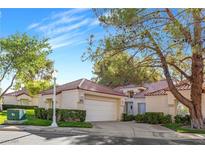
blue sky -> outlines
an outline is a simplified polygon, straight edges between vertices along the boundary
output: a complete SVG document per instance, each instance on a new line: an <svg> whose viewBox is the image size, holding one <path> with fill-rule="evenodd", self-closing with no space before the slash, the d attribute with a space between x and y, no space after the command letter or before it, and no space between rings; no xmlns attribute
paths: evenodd
<svg viewBox="0 0 205 154"><path fill-rule="evenodd" d="M69 82L81 78L86 78L90 79L93 75L92 74L92 66L91 62L81 62L81 56L86 50L87 44L86 40L91 34L95 34L96 37L102 37L103 33L103 28L99 26L98 20L94 15L91 9L0 9L0 37L4 37L13 34L17 32L26 32L32 35L40 37L47 37L51 39L49 41L53 48L53 53L49 56L55 63L55 67L58 71L58 84ZM8 82L3 82L1 87L5 88Z"/></svg>

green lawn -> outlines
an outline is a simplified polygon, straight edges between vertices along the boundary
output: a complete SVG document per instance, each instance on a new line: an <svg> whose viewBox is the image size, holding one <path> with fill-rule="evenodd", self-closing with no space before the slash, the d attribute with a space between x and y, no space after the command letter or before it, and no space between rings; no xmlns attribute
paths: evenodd
<svg viewBox="0 0 205 154"><path fill-rule="evenodd" d="M184 127L180 124L176 124L174 123L172 124L168 124L162 125L177 132L182 133L192 133L201 134L205 134L205 129L199 129L201 130L189 128Z"/></svg>
<svg viewBox="0 0 205 154"><path fill-rule="evenodd" d="M26 121L21 125L25 125L42 126L50 126L52 122L51 120L46 120L35 118L34 114L34 110L30 109L27 109L26 112L27 121ZM73 127L88 128L92 128L92 124L88 122L58 122L59 127ZM0 112L0 124L3 124L5 119L7 119L6 116L6 111L2 111L4 112Z"/></svg>
<svg viewBox="0 0 205 154"><path fill-rule="evenodd" d="M4 112L0 112L0 124L3 124L6 119L7 119L6 115L6 111L2 111Z"/></svg>

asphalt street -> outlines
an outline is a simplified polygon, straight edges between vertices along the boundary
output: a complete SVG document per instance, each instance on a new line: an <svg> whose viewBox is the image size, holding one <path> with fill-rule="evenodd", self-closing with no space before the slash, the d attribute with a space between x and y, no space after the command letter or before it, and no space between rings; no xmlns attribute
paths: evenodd
<svg viewBox="0 0 205 154"><path fill-rule="evenodd" d="M41 132L35 131L37 132L19 131L0 131L0 144L9 145L175 145L179 144L186 145L205 145L205 140L199 139L164 139L144 138L122 137L112 136L94 135L83 133L70 133L62 134L45 132Z"/></svg>

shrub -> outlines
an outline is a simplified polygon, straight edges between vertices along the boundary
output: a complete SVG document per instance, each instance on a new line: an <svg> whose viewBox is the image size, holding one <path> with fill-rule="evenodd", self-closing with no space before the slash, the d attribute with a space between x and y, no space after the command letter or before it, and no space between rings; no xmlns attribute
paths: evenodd
<svg viewBox="0 0 205 154"><path fill-rule="evenodd" d="M161 112L146 112L145 115L145 121L146 123L155 124L160 124L161 122L162 117L163 119L164 114Z"/></svg>
<svg viewBox="0 0 205 154"><path fill-rule="evenodd" d="M12 105L6 104L2 104L3 111L4 110L5 110L13 108L26 109L33 109L37 107L38 106L33 106L19 105Z"/></svg>
<svg viewBox="0 0 205 154"><path fill-rule="evenodd" d="M172 123L172 119L171 115L165 115L161 112L147 112L144 114L139 114L135 116L135 121L138 123L142 123L157 124L163 124Z"/></svg>
<svg viewBox="0 0 205 154"><path fill-rule="evenodd" d="M135 121L138 123L144 123L145 121L145 115L143 114L137 114L135 117Z"/></svg>
<svg viewBox="0 0 205 154"><path fill-rule="evenodd" d="M122 120L125 121L130 121L134 120L134 116L133 115L129 115L125 113L123 113L123 117Z"/></svg>
<svg viewBox="0 0 205 154"><path fill-rule="evenodd" d="M183 116L181 115L177 115L173 118L175 119L175 123L180 124L187 125L191 123L190 116L188 115Z"/></svg>
<svg viewBox="0 0 205 154"><path fill-rule="evenodd" d="M62 121L69 122L73 121L84 122L86 117L86 111L84 110L79 110L63 109L56 109L56 113L57 121ZM47 109L47 110L43 108L35 108L35 116L40 119L44 119L51 120L52 118L52 109Z"/></svg>
<svg viewBox="0 0 205 154"><path fill-rule="evenodd" d="M169 115L164 115L162 118L160 123L163 124L167 124L172 123L172 116L168 114Z"/></svg>

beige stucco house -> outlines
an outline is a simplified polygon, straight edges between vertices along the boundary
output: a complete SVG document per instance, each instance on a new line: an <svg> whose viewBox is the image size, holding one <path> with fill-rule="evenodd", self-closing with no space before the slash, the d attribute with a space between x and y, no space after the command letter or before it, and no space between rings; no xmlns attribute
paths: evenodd
<svg viewBox="0 0 205 154"><path fill-rule="evenodd" d="M185 110L186 108L186 107L176 100L176 99L170 91L169 88L165 88L149 93L146 94L145 101L147 105L147 112L164 112L165 114L169 114L173 116L178 115L176 114L181 114L181 109ZM182 82L176 85L176 86L180 93L187 98L190 99L190 84L187 82ZM203 93L202 96L202 112L204 119L205 117L205 93ZM187 111L188 113L188 108Z"/></svg>
<svg viewBox="0 0 205 154"><path fill-rule="evenodd" d="M124 104L124 95L123 93L114 91L114 90L104 86L97 84L96 83L86 79L81 79L75 81L58 86L57 85L56 92L57 92L56 97L56 107L62 109L73 109L86 110L86 121L116 121L121 120L121 116L123 112ZM49 89L49 90L44 91L40 94L40 98L38 106L44 108L51 108L52 106L53 89Z"/></svg>
<svg viewBox="0 0 205 154"><path fill-rule="evenodd" d="M131 85L123 86L115 88L115 90L123 92L126 95L125 100L124 112L128 114L132 114L134 115L143 113L148 112L162 112L165 114L169 114L173 116L177 115L178 114L186 114L188 113L188 109L183 105L179 102L176 99L172 94L169 89L166 80L162 80L152 83L148 83L141 85ZM190 86L189 82L185 81L184 81L177 84L176 85L177 88L182 95L189 99L190 97ZM203 93L202 96L202 112L204 119L205 117L205 93Z"/></svg>
<svg viewBox="0 0 205 154"><path fill-rule="evenodd" d="M143 113L147 112L147 107L146 98L145 94L156 91L157 90L164 88L167 88L167 84L166 80L162 80L152 83L147 83L139 85L130 84L130 85L116 87L114 90L124 93L126 97L125 98L124 114L125 113L134 115Z"/></svg>
<svg viewBox="0 0 205 154"><path fill-rule="evenodd" d="M39 95L34 96L30 96L28 92L24 89L22 89L20 90L8 93L6 93L3 97L3 104L12 105L18 105L33 106L37 106L39 101Z"/></svg>

